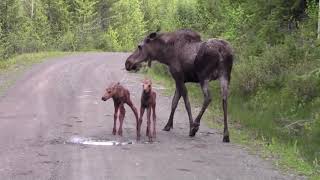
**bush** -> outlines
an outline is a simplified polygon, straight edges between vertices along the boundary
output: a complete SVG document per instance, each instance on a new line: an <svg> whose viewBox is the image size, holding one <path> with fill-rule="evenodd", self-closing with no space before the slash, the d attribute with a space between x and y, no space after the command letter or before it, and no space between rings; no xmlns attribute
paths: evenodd
<svg viewBox="0 0 320 180"><path fill-rule="evenodd" d="M67 31L59 40L60 44L58 48L64 51L75 51L77 47L77 43L76 38L74 33L70 31Z"/></svg>
<svg viewBox="0 0 320 180"><path fill-rule="evenodd" d="M294 95L295 95L299 102L305 103L311 101L317 97L320 97L320 68L319 68L307 74L299 76L297 76L291 80L288 84Z"/></svg>

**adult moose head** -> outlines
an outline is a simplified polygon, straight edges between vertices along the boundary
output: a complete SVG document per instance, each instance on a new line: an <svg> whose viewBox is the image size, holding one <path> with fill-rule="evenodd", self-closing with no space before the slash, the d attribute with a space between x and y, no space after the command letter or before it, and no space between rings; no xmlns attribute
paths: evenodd
<svg viewBox="0 0 320 180"><path fill-rule="evenodd" d="M154 32L150 34L139 44L137 48L126 60L125 66L128 71L135 70L142 62L147 61L156 60L167 65L172 76L175 81L176 87L175 93L172 102L172 107L168 122L164 128L164 130L169 131L173 126L173 118L178 102L182 96L184 100L189 119L190 129L189 136L194 136L199 129L201 117L212 100L208 86L211 80L220 80L222 103L224 114L224 129L223 142L229 142L229 136L227 120L227 106L228 88L230 80L233 61L233 52L229 43L223 40L217 39L210 39L206 41L202 41L199 34L190 30L179 30L174 32L162 33ZM185 83L189 82L200 83L204 96L204 101L201 110L193 122L190 104Z"/></svg>

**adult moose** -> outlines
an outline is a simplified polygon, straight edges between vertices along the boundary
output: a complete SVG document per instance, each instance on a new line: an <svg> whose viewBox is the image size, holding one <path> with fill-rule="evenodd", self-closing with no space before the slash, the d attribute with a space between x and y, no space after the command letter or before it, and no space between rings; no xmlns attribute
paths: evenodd
<svg viewBox="0 0 320 180"><path fill-rule="evenodd" d="M228 90L233 62L233 54L232 49L229 43L223 40L215 39L210 39L206 41L202 41L199 34L190 30L177 30L179 31L163 33L154 32L150 34L139 44L137 48L126 60L125 66L128 71L137 69L140 63L147 61L156 60L168 66L171 74L175 81L176 87L175 93L172 102L172 107L168 122L164 128L164 130L169 131L173 126L173 118L179 100L182 95L189 118L190 128L189 136L194 137L200 126L200 121L203 114L211 101L211 97L208 86L211 80L220 80L222 103L224 114L224 129L223 142L229 142L229 136L227 120L227 104ZM195 120L193 121L190 104L185 83L188 82L200 83L200 85L204 95L204 101L201 109Z"/></svg>

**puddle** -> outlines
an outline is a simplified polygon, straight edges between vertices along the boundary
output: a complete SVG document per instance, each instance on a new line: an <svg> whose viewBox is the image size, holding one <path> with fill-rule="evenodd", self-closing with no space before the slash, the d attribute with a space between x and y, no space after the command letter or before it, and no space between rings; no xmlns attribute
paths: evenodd
<svg viewBox="0 0 320 180"><path fill-rule="evenodd" d="M84 95L79 95L78 98L83 99L81 98L93 97L97 97L92 95L86 94Z"/></svg>
<svg viewBox="0 0 320 180"><path fill-rule="evenodd" d="M190 169L181 168L177 169L177 170L185 172L191 172L191 170Z"/></svg>
<svg viewBox="0 0 320 180"><path fill-rule="evenodd" d="M86 93L92 93L94 91L88 90L86 90L82 92Z"/></svg>
<svg viewBox="0 0 320 180"><path fill-rule="evenodd" d="M119 146L131 144L135 144L134 143L133 141L120 142L118 141L112 141L100 140L96 140L88 138L79 137L75 136L75 137L70 138L69 143L74 144L88 145L105 146Z"/></svg>

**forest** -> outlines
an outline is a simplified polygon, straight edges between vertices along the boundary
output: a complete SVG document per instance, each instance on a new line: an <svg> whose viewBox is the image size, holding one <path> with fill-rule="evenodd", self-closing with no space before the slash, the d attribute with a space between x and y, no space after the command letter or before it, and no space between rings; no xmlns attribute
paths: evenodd
<svg viewBox="0 0 320 180"><path fill-rule="evenodd" d="M199 32L204 40L210 38L222 38L227 40L233 45L236 57L232 74L230 101L231 124L238 124L244 129L249 131L253 137L269 142L277 141L294 148L297 154L312 167L320 170L320 53L320 38L318 32L320 17L319 0L147 0L0 0L0 61L4 61L19 54L46 51L112 51L127 52L132 51L145 35L158 29L165 32L185 28ZM219 88L215 83L210 86L215 93L214 104L209 108L220 108L219 93ZM153 64L153 71L162 77L169 78L167 70L159 64ZM198 96L202 98L200 90Z"/></svg>

